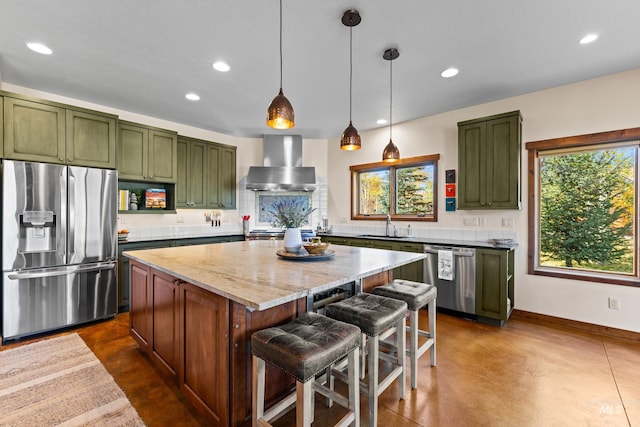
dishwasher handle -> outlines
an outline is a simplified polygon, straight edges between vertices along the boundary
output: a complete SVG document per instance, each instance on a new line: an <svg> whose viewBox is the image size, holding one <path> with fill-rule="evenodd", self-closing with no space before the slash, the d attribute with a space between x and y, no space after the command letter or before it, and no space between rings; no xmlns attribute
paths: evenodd
<svg viewBox="0 0 640 427"><path fill-rule="evenodd" d="M473 249L466 248L462 251L456 249L458 248L441 247L437 248L433 247L428 248L426 246L424 249L424 253L429 254L433 254L437 255L440 250L451 250L454 257L475 257L475 250Z"/></svg>

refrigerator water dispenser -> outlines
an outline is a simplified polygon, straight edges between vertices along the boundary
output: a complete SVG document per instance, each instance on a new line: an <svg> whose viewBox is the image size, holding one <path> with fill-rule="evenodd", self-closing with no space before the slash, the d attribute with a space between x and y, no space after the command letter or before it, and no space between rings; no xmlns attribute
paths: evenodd
<svg viewBox="0 0 640 427"><path fill-rule="evenodd" d="M56 237L55 216L53 211L24 211L20 216L20 232L19 253L26 253L49 252L56 250Z"/></svg>

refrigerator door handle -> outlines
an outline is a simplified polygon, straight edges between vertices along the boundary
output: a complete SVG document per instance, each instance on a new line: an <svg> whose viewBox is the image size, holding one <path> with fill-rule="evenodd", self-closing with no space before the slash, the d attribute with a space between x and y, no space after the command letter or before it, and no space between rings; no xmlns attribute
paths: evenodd
<svg viewBox="0 0 640 427"><path fill-rule="evenodd" d="M68 232L67 247L68 255L67 262L70 262L75 251L75 212L76 208L75 204L76 200L75 187L76 186L75 177L73 174L72 168L68 168L68 173Z"/></svg>
<svg viewBox="0 0 640 427"><path fill-rule="evenodd" d="M32 279L36 278L51 277L66 275L85 272L114 269L116 264L113 262L104 262L106 263L101 263L68 267L27 271L8 274L8 278L12 280Z"/></svg>

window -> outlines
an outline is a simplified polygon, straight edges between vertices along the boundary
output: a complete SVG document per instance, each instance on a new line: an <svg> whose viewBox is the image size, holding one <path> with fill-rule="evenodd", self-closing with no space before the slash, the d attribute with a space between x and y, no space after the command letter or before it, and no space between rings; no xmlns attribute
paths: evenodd
<svg viewBox="0 0 640 427"><path fill-rule="evenodd" d="M591 281L640 286L638 230L638 187L639 171L638 158L640 147L640 128L630 129L527 143L529 154L529 217L532 223L529 229L529 273Z"/></svg>
<svg viewBox="0 0 640 427"><path fill-rule="evenodd" d="M351 200L351 219L384 219L388 213L394 220L437 221L437 161L440 155L429 155L403 159L394 163L381 162L351 166L352 183Z"/></svg>

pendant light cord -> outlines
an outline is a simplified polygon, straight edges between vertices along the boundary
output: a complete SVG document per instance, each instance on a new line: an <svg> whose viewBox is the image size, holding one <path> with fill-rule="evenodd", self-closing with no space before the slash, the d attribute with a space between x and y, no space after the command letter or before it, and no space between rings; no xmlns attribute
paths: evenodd
<svg viewBox="0 0 640 427"><path fill-rule="evenodd" d="M283 31L282 26L282 14L283 16L282 9L282 0L280 0L279 4L280 4L280 27L279 31L280 43L280 91L282 91L283 71L283 59L282 38Z"/></svg>
<svg viewBox="0 0 640 427"><path fill-rule="evenodd" d="M353 28L351 25L350 30L350 76L349 81L350 79L349 87L350 91L349 92L349 104L350 110L349 108L350 118L350 125L352 122L352 32Z"/></svg>
<svg viewBox="0 0 640 427"><path fill-rule="evenodd" d="M390 62L390 113L389 115L390 119L389 123L390 141L392 140L392 89L392 73L393 73L392 69L393 59L392 59L388 62Z"/></svg>

